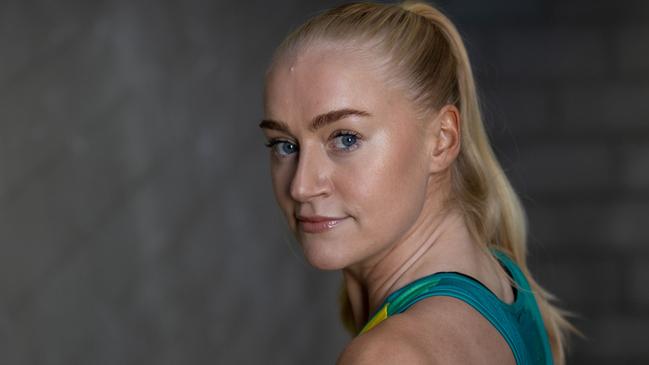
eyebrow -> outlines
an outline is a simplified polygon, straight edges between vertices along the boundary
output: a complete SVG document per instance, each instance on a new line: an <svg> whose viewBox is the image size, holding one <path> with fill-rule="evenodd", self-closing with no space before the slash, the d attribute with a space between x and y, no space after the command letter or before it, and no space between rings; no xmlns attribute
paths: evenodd
<svg viewBox="0 0 649 365"><path fill-rule="evenodd" d="M336 121L352 115L366 117L371 116L371 114L365 111L346 108L344 109L335 110L316 116L311 123L310 130L314 131ZM265 129L277 130L288 133L289 129L286 123L269 119L263 119L259 125L260 128Z"/></svg>

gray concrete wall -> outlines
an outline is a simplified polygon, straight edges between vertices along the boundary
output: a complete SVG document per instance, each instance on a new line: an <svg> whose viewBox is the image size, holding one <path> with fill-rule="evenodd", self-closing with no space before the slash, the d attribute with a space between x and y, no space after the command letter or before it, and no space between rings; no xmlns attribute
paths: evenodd
<svg viewBox="0 0 649 365"><path fill-rule="evenodd" d="M331 364L348 339L337 322L335 299L340 274L319 272L305 265L273 203L265 148L256 124L261 116L262 73L273 49L287 31L318 10L341 2L309 1L81 1L4 0L0 2L0 364L302 364ZM608 1L560 0L438 1L465 34L484 97L487 122L497 150L528 211L531 223L531 266L540 282L559 297L563 306L581 315L577 323L589 339L575 340L570 364L647 363L649 356L645 335L649 329L649 82L649 3L639 0Z"/></svg>

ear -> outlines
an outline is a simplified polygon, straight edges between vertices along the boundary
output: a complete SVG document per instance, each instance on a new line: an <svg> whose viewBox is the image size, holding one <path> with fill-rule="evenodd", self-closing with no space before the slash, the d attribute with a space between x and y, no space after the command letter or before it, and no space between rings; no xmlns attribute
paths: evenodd
<svg viewBox="0 0 649 365"><path fill-rule="evenodd" d="M427 139L429 143L428 155L429 163L429 173L435 173L443 171L449 167L457 157L459 153L461 144L461 119L459 111L454 105L446 105L435 115L429 126Z"/></svg>

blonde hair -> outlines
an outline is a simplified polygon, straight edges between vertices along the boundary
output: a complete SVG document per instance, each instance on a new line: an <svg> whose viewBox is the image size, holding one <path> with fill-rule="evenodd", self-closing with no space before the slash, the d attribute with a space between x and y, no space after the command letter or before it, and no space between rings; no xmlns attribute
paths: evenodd
<svg viewBox="0 0 649 365"><path fill-rule="evenodd" d="M274 60L289 52L294 52L313 41L355 42L363 48L376 48L387 57L389 69L394 72L394 76L406 82L407 89L416 105L425 110L438 110L445 105L452 104L459 109L461 117L461 150L451 169L451 196L448 202L460 209L472 236L487 251L494 246L512 257L526 276L536 297L549 338L555 363L564 365L567 334L576 329L566 320L566 313L552 304L554 297L539 286L530 274L526 262L526 247L527 225L525 213L517 195L510 184L492 149L483 123L473 75L468 56L460 34L450 20L438 10L424 2L407 2L396 5L386 5L367 3L353 3L337 7L316 16L291 33L277 49ZM340 298L342 323L352 332L357 332L352 320L349 301L344 286Z"/></svg>

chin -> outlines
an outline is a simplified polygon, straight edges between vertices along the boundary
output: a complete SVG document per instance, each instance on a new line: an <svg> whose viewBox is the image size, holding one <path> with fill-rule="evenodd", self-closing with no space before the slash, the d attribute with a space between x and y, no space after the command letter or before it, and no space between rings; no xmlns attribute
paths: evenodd
<svg viewBox="0 0 649 365"><path fill-rule="evenodd" d="M348 259L338 250L330 246L328 247L320 247L312 244L308 247L302 246L304 256L307 261L312 266L318 269L331 271L332 270L339 270L343 269L349 265Z"/></svg>

